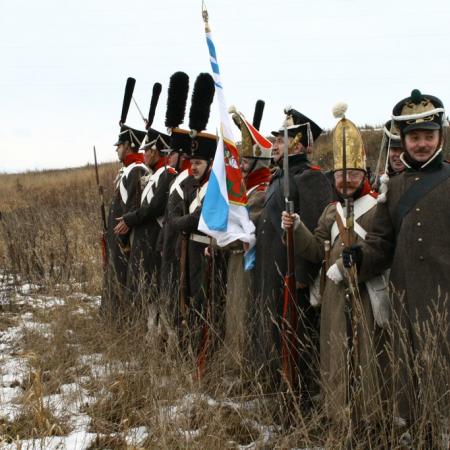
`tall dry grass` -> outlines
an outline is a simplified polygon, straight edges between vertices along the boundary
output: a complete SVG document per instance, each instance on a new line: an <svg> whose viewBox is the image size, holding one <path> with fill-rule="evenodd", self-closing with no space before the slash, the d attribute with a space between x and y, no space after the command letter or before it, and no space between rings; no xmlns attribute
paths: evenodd
<svg viewBox="0 0 450 450"><path fill-rule="evenodd" d="M0 261L2 271L18 276L16 281L36 284L42 292L57 293L65 298L65 304L48 310L32 311L36 321L47 324L51 331L43 335L34 330L24 333L21 347L29 362L29 375L22 383L23 395L21 399L24 413L17 422L0 423L0 431L7 440L67 433L71 425L54 416L42 401L43 396L59 392L64 384L75 383L92 397L92 401L79 407L91 417L90 430L99 436L90 448L128 448L123 437L128 430L138 426L145 426L150 434L139 448L160 449L204 449L237 448L254 442L259 449L310 447L368 449L445 448L444 434L449 432L448 411L450 369L436 353L436 342L445 338L449 318L436 310L433 329L423 330L423 352L411 359L409 378L414 385L412 415L415 419L409 428L398 426L395 421L396 401L393 395L374 412L377 421L360 423L349 436L350 418L348 409L342 408L342 422L338 425L327 420L321 397L316 398L313 409L305 411L289 390L261 383L258 373L244 363L236 370L230 372L227 351L218 337L218 350L209 361L204 379L200 383L196 378L196 359L194 353L181 346L169 326L148 330L141 323L119 328L102 320L96 308L72 296L72 291L100 294L102 281L99 204L93 167L79 169L0 176L0 191L2 218L0 225ZM324 135L316 144L315 159L325 168L331 168L330 135ZM380 132L365 131L363 135L373 167L381 138ZM100 167L100 176L109 199L117 165L105 165ZM391 375L400 369L396 356L388 341L386 351ZM93 355L99 355L94 366L85 362ZM385 383L395 385L395 378L389 374ZM223 330L216 330L215 337L223 336ZM407 335L403 339L407 349Z"/></svg>

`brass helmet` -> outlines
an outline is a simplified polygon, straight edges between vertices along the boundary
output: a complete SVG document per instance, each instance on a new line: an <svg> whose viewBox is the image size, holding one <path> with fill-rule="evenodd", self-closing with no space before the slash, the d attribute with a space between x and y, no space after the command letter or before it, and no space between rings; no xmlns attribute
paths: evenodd
<svg viewBox="0 0 450 450"><path fill-rule="evenodd" d="M235 106L231 106L229 110L236 125L240 128L241 134L241 141L239 154L241 158L249 158L270 160L272 155L272 143L259 133L257 123L252 124L247 121L242 113L236 110ZM259 100L256 105L255 110L255 116L258 109L262 112L261 106L264 103Z"/></svg>
<svg viewBox="0 0 450 450"><path fill-rule="evenodd" d="M345 150L346 169L356 169L366 171L366 158L364 146L360 132L354 123L345 117L345 113L347 109L347 104L343 103L338 103L333 109L333 116L340 119L333 131L333 148L334 170L335 171L344 169L344 152Z"/></svg>

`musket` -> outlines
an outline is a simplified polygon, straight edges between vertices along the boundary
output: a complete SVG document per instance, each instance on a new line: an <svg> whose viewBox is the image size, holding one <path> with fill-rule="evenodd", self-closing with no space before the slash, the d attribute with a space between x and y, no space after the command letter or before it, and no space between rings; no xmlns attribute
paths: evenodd
<svg viewBox="0 0 450 450"><path fill-rule="evenodd" d="M98 166L95 144L93 147L95 168L96 182L100 198L100 207L102 227L101 242L102 256L103 266L106 267L107 263L106 235L107 231L106 212L104 198L103 186L100 184Z"/></svg>
<svg viewBox="0 0 450 450"><path fill-rule="evenodd" d="M187 312L188 314L187 307L186 294L188 290L188 283L187 268L188 258L189 236L185 233L181 231L180 256L180 261L179 268L180 272L179 279L179 284L178 299L179 309L181 316L181 332L184 333L184 329L187 325ZM183 202L183 215L187 214L188 209L186 200L184 195Z"/></svg>
<svg viewBox="0 0 450 450"><path fill-rule="evenodd" d="M322 268L320 276L320 294L322 298L325 288L326 281L327 277L326 274L329 268L330 253L331 249L331 244L330 240L325 240L324 243L324 258L322 262Z"/></svg>
<svg viewBox="0 0 450 450"><path fill-rule="evenodd" d="M298 324L296 293L295 264L294 241L294 232L293 227L286 230L287 264L287 269L284 280L284 294L283 311L281 327L281 338L282 368L284 380L287 382L291 389L295 390L298 384L297 363L298 356L297 341L297 322ZM294 204L290 197L289 160L289 146L287 126L285 122L284 131L284 155L283 160L285 209L290 214L294 214Z"/></svg>

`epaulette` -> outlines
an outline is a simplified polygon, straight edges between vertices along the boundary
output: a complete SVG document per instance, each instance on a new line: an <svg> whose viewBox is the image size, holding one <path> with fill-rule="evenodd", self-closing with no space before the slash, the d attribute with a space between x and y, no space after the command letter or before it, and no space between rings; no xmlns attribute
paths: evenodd
<svg viewBox="0 0 450 450"><path fill-rule="evenodd" d="M169 166L167 166L167 172L172 175L177 175L178 173L173 167Z"/></svg>

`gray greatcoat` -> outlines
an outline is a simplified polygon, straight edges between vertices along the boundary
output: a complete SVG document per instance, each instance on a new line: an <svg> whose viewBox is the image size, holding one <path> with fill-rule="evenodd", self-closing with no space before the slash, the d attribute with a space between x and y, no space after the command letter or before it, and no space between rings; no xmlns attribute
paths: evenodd
<svg viewBox="0 0 450 450"><path fill-rule="evenodd" d="M347 342L350 324L345 312L348 301L345 297L345 291L347 286L345 280L337 284L326 278L321 305L320 338L320 366L322 388L325 395L326 416L338 423L344 416L344 412L349 400L347 393L349 382L348 370L349 366L349 347ZM358 287L362 313L358 325L358 356L361 367L361 385L354 400L358 409L359 417L369 421L375 419L370 415L375 411L380 411L380 402L383 398L383 370L386 363L383 357L383 332L375 323L370 300L365 284L361 282ZM318 263L324 260L324 240L331 240L331 231L336 219L336 203L332 203L325 208L313 233L301 222L294 234L296 254L314 263ZM341 273L345 273L340 259L343 246L342 238L338 235L330 250L329 267L337 262ZM370 231L376 207L374 207L360 217L356 221L365 231ZM362 240L357 236L357 242Z"/></svg>
<svg viewBox="0 0 450 450"><path fill-rule="evenodd" d="M255 334L252 339L252 347L256 350L253 359L257 367L264 368L265 374L277 384L279 372L281 367L280 328L282 313L284 279L287 261L286 248L283 243L283 231L281 227L281 213L285 210L284 189L283 185L284 175L282 169L278 169L272 177L270 184L266 192L263 209L258 224L256 232L256 255L254 301L257 302ZM295 211L300 214L309 230L314 229L322 211L332 198L332 189L328 180L321 171L311 167L305 154L289 156L290 189ZM303 285L308 285L318 272L319 266L300 258L296 265L296 280ZM301 289L298 293L298 305L306 305L307 289Z"/></svg>
<svg viewBox="0 0 450 450"><path fill-rule="evenodd" d="M363 278L391 266L390 279L394 293L392 301L395 314L393 325L394 360L398 366L393 391L397 404L398 414L405 419L413 419L423 395L418 386L437 389L435 398L441 397L443 408L448 412L450 371L450 304L449 300L450 280L450 177L422 196L404 217L399 229L395 230L394 219L401 196L414 184L423 178L431 178L446 168L439 154L432 163L422 170L407 169L401 174L390 180L386 203L379 203L372 228L363 245L363 257L360 273Z"/></svg>

